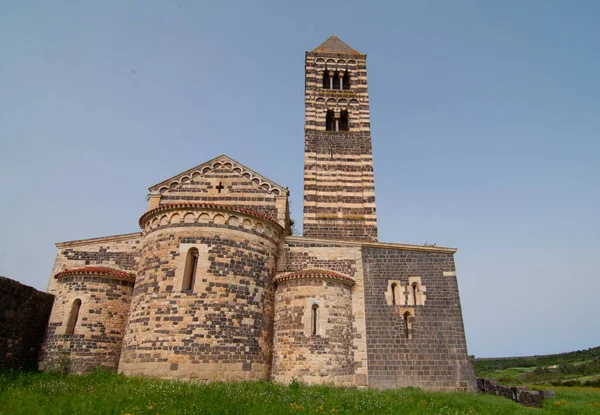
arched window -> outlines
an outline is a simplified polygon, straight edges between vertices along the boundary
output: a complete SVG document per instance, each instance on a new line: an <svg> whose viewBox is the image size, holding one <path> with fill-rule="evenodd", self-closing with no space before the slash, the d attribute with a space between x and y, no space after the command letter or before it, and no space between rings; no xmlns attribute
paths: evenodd
<svg viewBox="0 0 600 415"><path fill-rule="evenodd" d="M417 295L419 291L418 286L418 282L417 284L416 282L412 284L412 291L414 303L414 305L416 305L418 304L417 299Z"/></svg>
<svg viewBox="0 0 600 415"><path fill-rule="evenodd" d="M81 305L81 299L77 299L73 302L67 323L67 328L66 326L65 334L69 335L73 335L74 334L74 330L77 322L80 309Z"/></svg>
<svg viewBox="0 0 600 415"><path fill-rule="evenodd" d="M326 131L336 131L336 122L334 112L333 110L328 110L326 114Z"/></svg>
<svg viewBox="0 0 600 415"><path fill-rule="evenodd" d="M391 286L392 300L392 304L395 305L397 304L396 293L398 285L395 283L394 282Z"/></svg>
<svg viewBox="0 0 600 415"><path fill-rule="evenodd" d="M323 74L323 88L326 89L330 89L331 86L330 81L330 74L329 70L326 69Z"/></svg>
<svg viewBox="0 0 600 415"><path fill-rule="evenodd" d="M340 79L339 72L336 71L334 74L333 79L332 85L332 89L340 89Z"/></svg>
<svg viewBox="0 0 600 415"><path fill-rule="evenodd" d="M411 316L410 311L409 313L408 311L404 313L403 317L405 325L405 335L408 340L410 338L410 334L409 319Z"/></svg>
<svg viewBox="0 0 600 415"><path fill-rule="evenodd" d="M318 332L318 311L319 307L316 303L312 306L311 323L311 332L312 336L316 336Z"/></svg>
<svg viewBox="0 0 600 415"><path fill-rule="evenodd" d="M183 282L182 291L193 291L198 261L199 253L197 248L190 248L187 254Z"/></svg>
<svg viewBox="0 0 600 415"><path fill-rule="evenodd" d="M348 111L344 110L340 112L340 131L349 131L349 116Z"/></svg>
<svg viewBox="0 0 600 415"><path fill-rule="evenodd" d="M347 70L344 72L343 81L343 89L346 90L350 89L350 75L348 71Z"/></svg>

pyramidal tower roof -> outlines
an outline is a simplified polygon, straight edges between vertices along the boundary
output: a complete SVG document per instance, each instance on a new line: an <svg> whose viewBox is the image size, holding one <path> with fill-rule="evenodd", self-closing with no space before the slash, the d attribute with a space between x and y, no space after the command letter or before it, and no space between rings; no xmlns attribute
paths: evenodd
<svg viewBox="0 0 600 415"><path fill-rule="evenodd" d="M310 52L325 53L347 54L350 55L360 55L360 53L354 49L349 46L334 34L326 40L316 48Z"/></svg>

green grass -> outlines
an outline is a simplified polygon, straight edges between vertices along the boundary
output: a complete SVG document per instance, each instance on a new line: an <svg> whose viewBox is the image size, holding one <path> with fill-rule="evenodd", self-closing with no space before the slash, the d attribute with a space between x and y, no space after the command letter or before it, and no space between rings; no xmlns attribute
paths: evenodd
<svg viewBox="0 0 600 415"><path fill-rule="evenodd" d="M144 378L127 377L105 372L94 373L88 376L68 376L55 374L14 371L0 373L0 414L134 414L138 415L199 414L439 414L532 414L549 413L572 414L600 414L600 388L557 388L557 399L546 401L543 411L524 407L504 398L466 393L433 393L411 388L389 391L346 389L321 386L306 386L296 383L286 386L267 382L245 383L220 383L200 384Z"/></svg>

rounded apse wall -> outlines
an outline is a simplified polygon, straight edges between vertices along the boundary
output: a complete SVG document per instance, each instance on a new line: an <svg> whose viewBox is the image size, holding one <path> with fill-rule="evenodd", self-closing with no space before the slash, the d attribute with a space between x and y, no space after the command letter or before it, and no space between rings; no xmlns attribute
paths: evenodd
<svg viewBox="0 0 600 415"><path fill-rule="evenodd" d="M86 374L99 365L112 370L117 370L135 278L135 274L104 267L88 267L63 271L54 276L58 280L55 300L42 346L39 365L40 370L66 370L70 373Z"/></svg>
<svg viewBox="0 0 600 415"><path fill-rule="evenodd" d="M274 288L272 280L275 271L277 247L284 230L273 219L248 209L200 203L161 206L144 214L139 222L143 230L140 266L133 297L129 324L125 338L119 371L129 375L144 375L168 378L210 380L268 379L270 375L272 350L272 329Z"/></svg>
<svg viewBox="0 0 600 415"><path fill-rule="evenodd" d="M311 384L326 383L343 386L354 386L354 376L352 338L352 288L354 284L352 278L326 270L307 270L279 275L274 279L277 285L275 304L273 380L286 384L295 379Z"/></svg>

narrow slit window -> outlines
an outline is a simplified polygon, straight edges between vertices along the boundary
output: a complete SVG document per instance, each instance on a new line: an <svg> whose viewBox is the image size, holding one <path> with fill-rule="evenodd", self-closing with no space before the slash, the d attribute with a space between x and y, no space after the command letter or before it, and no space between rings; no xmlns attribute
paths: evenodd
<svg viewBox="0 0 600 415"><path fill-rule="evenodd" d="M332 88L333 89L340 89L340 77L338 72L336 71L333 77Z"/></svg>
<svg viewBox="0 0 600 415"><path fill-rule="evenodd" d="M345 111L341 111L340 116L340 131L349 131L349 116L348 111L344 110Z"/></svg>
<svg viewBox="0 0 600 415"><path fill-rule="evenodd" d="M73 335L78 318L79 313L81 305L81 301L80 299L76 299L73 303L71 309L68 320L66 329L65 334L69 335Z"/></svg>
<svg viewBox="0 0 600 415"><path fill-rule="evenodd" d="M334 112L333 110L328 110L326 114L326 131L335 131L336 123Z"/></svg>
<svg viewBox="0 0 600 415"><path fill-rule="evenodd" d="M410 314L409 312L405 312L403 316L405 325L405 335L408 340L410 337L409 319L411 315Z"/></svg>
<svg viewBox="0 0 600 415"><path fill-rule="evenodd" d="M182 290L185 291L193 291L197 268L198 262L199 253L197 248L191 248L187 253L185 270L184 275Z"/></svg>
<svg viewBox="0 0 600 415"><path fill-rule="evenodd" d="M414 305L417 305L417 294L419 290L418 289L418 285L417 283L413 283L412 286L413 295Z"/></svg>
<svg viewBox="0 0 600 415"><path fill-rule="evenodd" d="M344 73L343 79L344 79L343 85L343 89L345 90L349 90L350 88L350 75L348 71L346 70Z"/></svg>
<svg viewBox="0 0 600 415"><path fill-rule="evenodd" d="M318 331L318 312L319 306L315 304L312 306L311 325L311 332L312 336L316 336Z"/></svg>
<svg viewBox="0 0 600 415"><path fill-rule="evenodd" d="M391 286L392 300L392 304L395 305L397 304L396 293L397 288L397 284L395 283L394 282Z"/></svg>
<svg viewBox="0 0 600 415"><path fill-rule="evenodd" d="M326 69L323 74L323 88L326 89L330 89L330 74L328 70Z"/></svg>

